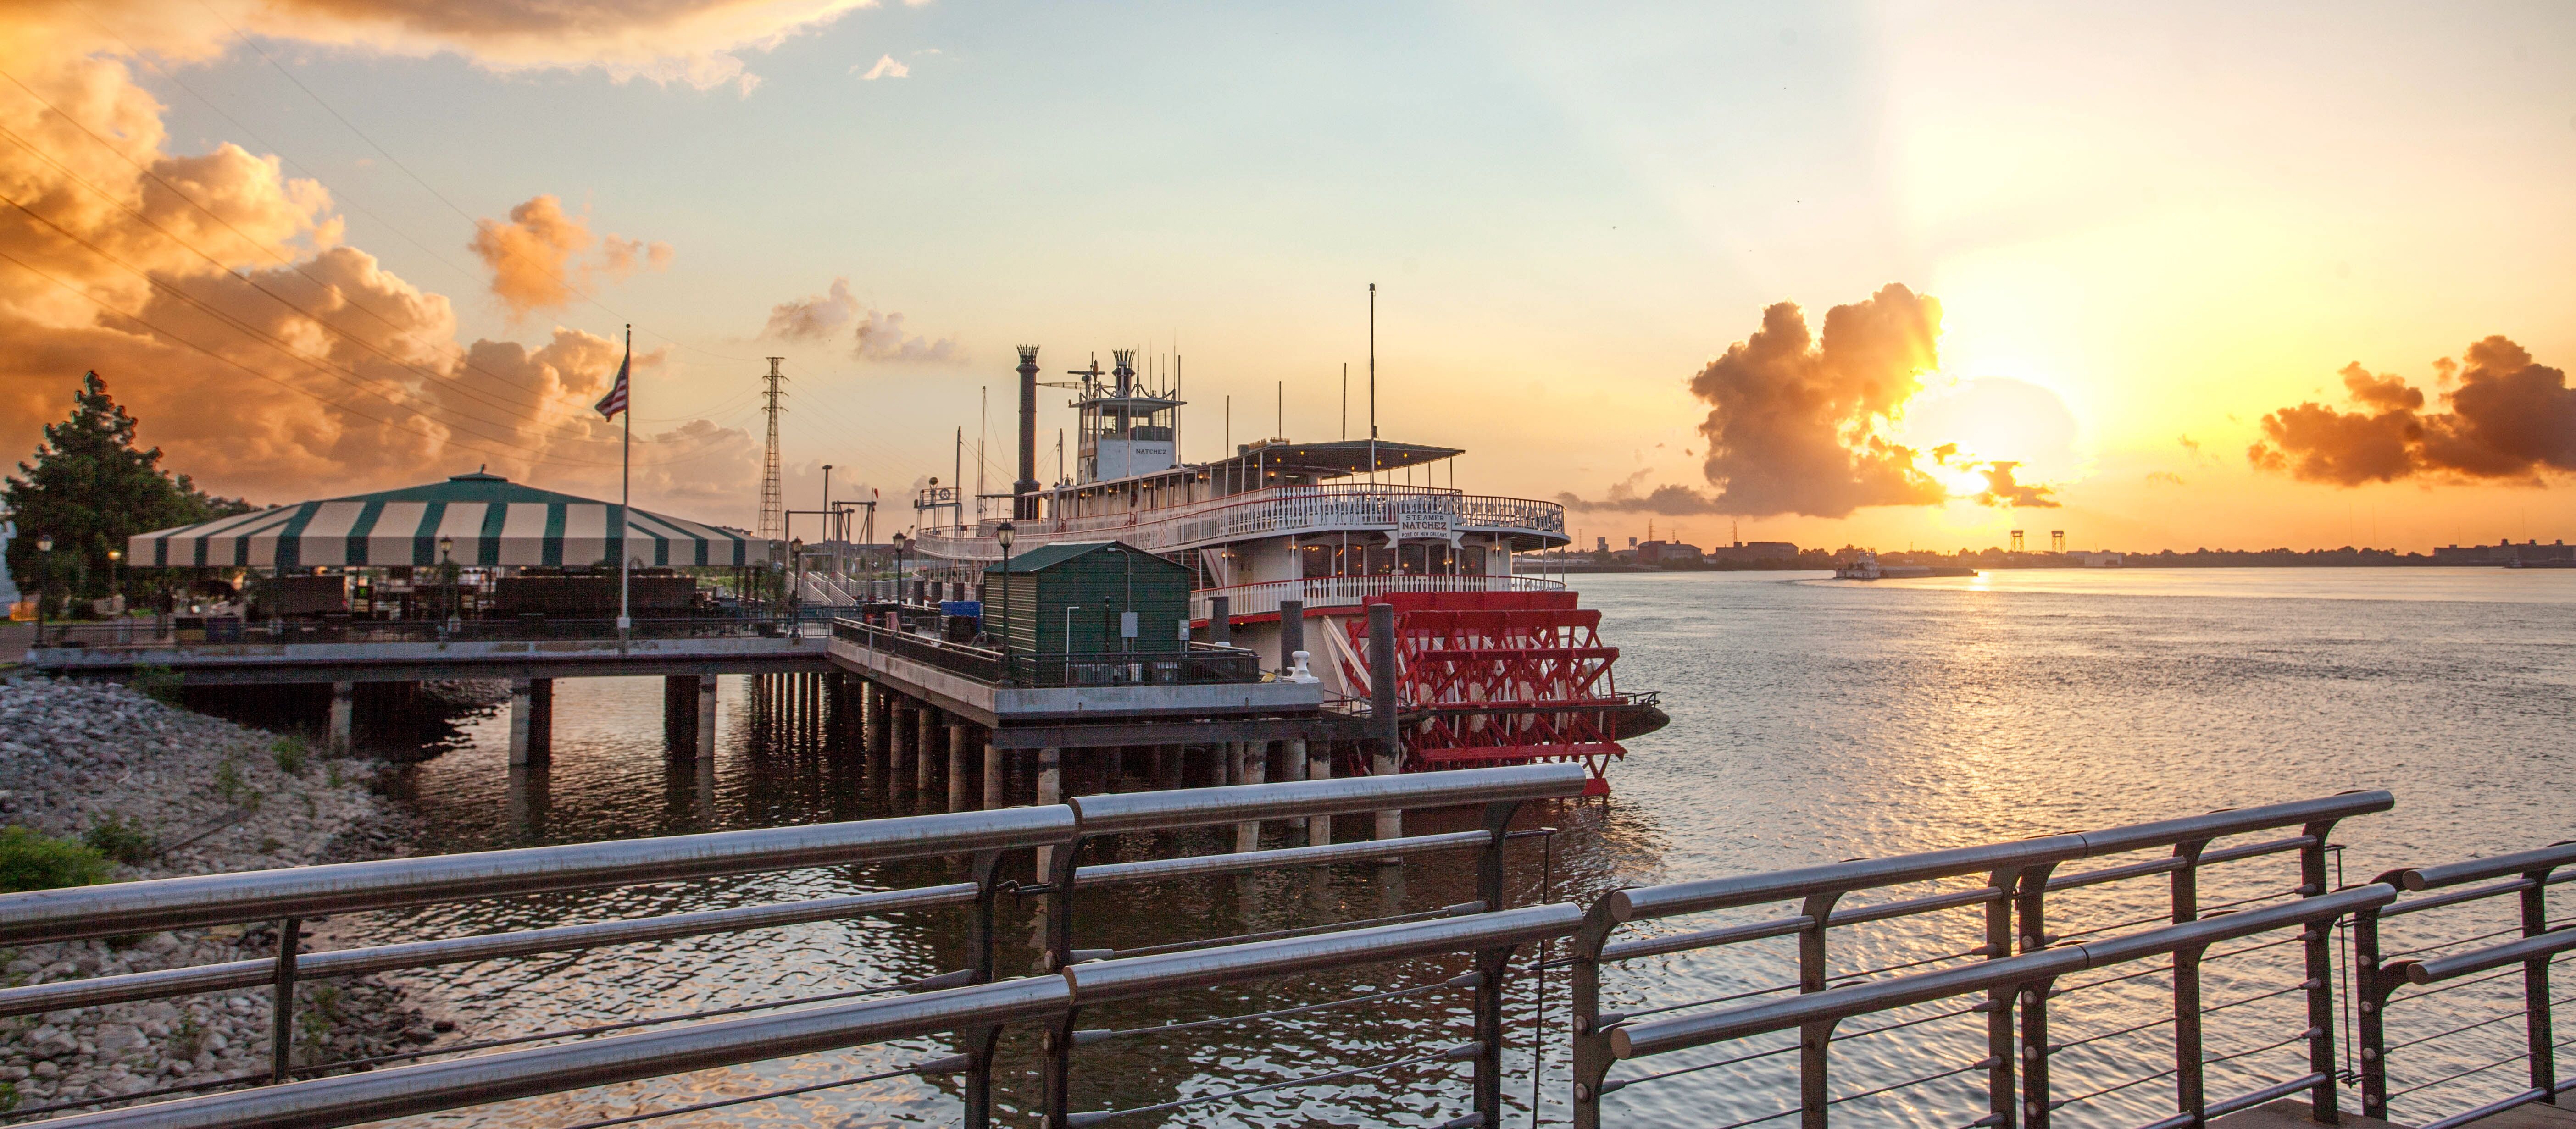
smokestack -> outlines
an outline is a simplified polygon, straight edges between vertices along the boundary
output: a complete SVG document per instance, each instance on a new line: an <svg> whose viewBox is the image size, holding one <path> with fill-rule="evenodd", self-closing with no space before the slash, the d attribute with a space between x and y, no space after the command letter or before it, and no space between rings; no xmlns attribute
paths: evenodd
<svg viewBox="0 0 2576 1129"><path fill-rule="evenodd" d="M1038 368L1036 361L1039 346L1023 345L1017 347L1020 362L1017 369L1019 379L1018 479L1013 486L1013 516L1015 521L1034 520L1037 516L1037 502L1033 496L1041 487L1035 479L1036 395Z"/></svg>
<svg viewBox="0 0 2576 1129"><path fill-rule="evenodd" d="M1133 395L1136 373L1134 366L1136 349L1113 349L1114 366L1113 371L1115 395L1122 399Z"/></svg>

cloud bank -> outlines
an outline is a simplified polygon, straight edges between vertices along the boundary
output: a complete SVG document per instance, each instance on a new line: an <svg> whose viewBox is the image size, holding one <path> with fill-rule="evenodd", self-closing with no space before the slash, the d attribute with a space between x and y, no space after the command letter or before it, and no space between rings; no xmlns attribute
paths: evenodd
<svg viewBox="0 0 2576 1129"><path fill-rule="evenodd" d="M2427 395L2398 376L2372 373L2356 362L2340 371L2352 412L2309 401L2267 413L2259 423L2265 438L2248 447L2248 460L2258 469L2289 474L2298 480L2348 486L2407 480L2516 480L2537 485L2553 474L2576 472L2576 391L2568 387L2564 370L2540 364L2523 347L2498 334L2470 344L2458 360L2435 361L2437 384L2458 386L2439 393L2446 411L2426 412Z"/></svg>
<svg viewBox="0 0 2576 1129"><path fill-rule="evenodd" d="M1953 447L1926 454L1889 437L1908 400L1924 390L1923 376L1938 367L1939 301L1891 283L1864 301L1831 307L1819 336L1795 303L1779 302L1764 310L1761 327L1690 378L1690 391L1710 407L1698 430L1709 442L1702 469L1713 493L1667 484L1641 494L1624 483L1600 499L1560 496L1569 508L1666 514L1802 515L1842 518L1865 506L1940 505L1955 494L1935 470L1974 473L1986 484L1967 496L1987 505L2056 506L2049 488L2016 481L2017 462L1953 462Z"/></svg>
<svg viewBox="0 0 2576 1129"><path fill-rule="evenodd" d="M568 489L614 489L617 427L589 411L623 347L578 329L556 328L538 343L459 339L451 301L395 275L362 249L343 245L343 220L324 185L284 175L279 161L223 142L202 153L172 152L160 104L135 81L134 65L177 67L276 41L399 55L458 54L497 72L559 67L710 88L751 81L732 51L758 50L859 6L848 2L705 0L406 3L372 0L230 0L165 4L128 0L34 0L0 9L0 67L16 80L0 103L0 445L29 451L41 426L62 416L82 373L95 368L141 420L144 440L217 492L278 500L391 486L488 463L495 471ZM493 293L517 315L560 307L599 281L667 262L667 246L591 233L587 223L540 195L470 235L492 272ZM638 424L636 487L650 499L730 505L746 492L759 467L759 445L741 431L694 421L654 429ZM639 384L675 379L660 354L640 354Z"/></svg>

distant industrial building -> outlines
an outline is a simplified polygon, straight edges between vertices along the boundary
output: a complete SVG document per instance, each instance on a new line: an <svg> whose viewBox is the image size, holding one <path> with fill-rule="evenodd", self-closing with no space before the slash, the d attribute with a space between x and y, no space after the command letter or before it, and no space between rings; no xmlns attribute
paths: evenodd
<svg viewBox="0 0 2576 1129"><path fill-rule="evenodd" d="M1731 545L1717 547L1708 551L1706 558L1713 563L1749 564L1792 560L1798 556L1798 548L1793 543L1770 541L1736 542Z"/></svg>
<svg viewBox="0 0 2576 1129"><path fill-rule="evenodd" d="M2518 545L2506 538L2493 545L2450 546L2436 547L2433 553L2434 563L2444 565L2496 565L2564 562L2576 564L2576 546L2569 545L2562 539L2547 545L2531 540Z"/></svg>
<svg viewBox="0 0 2576 1129"><path fill-rule="evenodd" d="M1700 548L1683 543L1658 540L1640 542L1636 547L1636 559L1639 563L1659 567L1678 565L1695 565L1705 561L1708 557Z"/></svg>

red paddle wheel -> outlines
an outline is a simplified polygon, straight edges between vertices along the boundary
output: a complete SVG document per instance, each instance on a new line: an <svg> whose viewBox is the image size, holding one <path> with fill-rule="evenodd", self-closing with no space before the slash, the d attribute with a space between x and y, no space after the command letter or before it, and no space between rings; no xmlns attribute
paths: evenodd
<svg viewBox="0 0 2576 1129"><path fill-rule="evenodd" d="M1394 606L1402 772L1578 760L1591 771L1586 795L1607 794L1606 767L1626 753L1617 738L1651 732L1666 720L1650 695L1622 695L1616 690L1612 667L1620 651L1599 641L1600 611L1578 608L1576 592L1396 593L1366 600ZM1351 645L1344 653L1345 678L1355 687L1368 685L1369 672L1361 667L1369 653L1366 615L1341 620Z"/></svg>

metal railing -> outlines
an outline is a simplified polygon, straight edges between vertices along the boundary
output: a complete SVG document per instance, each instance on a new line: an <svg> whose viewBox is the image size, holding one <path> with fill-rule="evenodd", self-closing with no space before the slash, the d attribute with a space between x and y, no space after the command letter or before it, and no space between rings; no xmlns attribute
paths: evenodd
<svg viewBox="0 0 2576 1129"><path fill-rule="evenodd" d="M277 959L0 989L0 1015L269 984L287 1016L296 980L834 919L902 907L962 905L974 916L966 967L910 982L396 1054L358 1063L295 1065L281 1053L270 1075L199 1082L183 1089L283 1083L71 1118L70 1127L342 1125L953 1031L956 1053L888 1070L635 1115L645 1119L907 1075L961 1076L965 1125L989 1125L995 1048L1005 1025L1040 1025L1045 1124L1070 1129L1234 1101L1269 1090L1461 1063L1471 1066L1470 1107L1446 1126L1500 1128L1506 977L1574 966L1574 1110L1578 1125L1600 1125L1603 1095L1693 1072L1797 1056L1797 1104L1733 1127L1797 1118L1817 1128L1841 1105L1957 1077L1983 1083L1985 1112L1972 1126L2046 1128L2054 1109L2170 1079L2175 1112L2146 1129L2192 1129L2226 1113L2305 1092L2322 1122L2335 1118L2333 923L2346 916L2387 917L2398 891L2387 881L2330 891L2327 836L2340 819L2391 807L2387 792L2366 792L2077 834L1612 892L1592 904L1505 906L1504 855L1513 814L1522 803L1579 794L1587 776L1578 765L1540 766L1079 797L1063 805L177 879L0 896L0 945L277 919ZM444 901L934 855L971 858L970 879L908 890L308 954L294 947L298 918ZM1453 1041L1406 1030L1413 1054L1259 1085L1119 1108L1076 1110L1081 1048L1126 1037L1273 1021L1333 1008L1364 1016L1381 1000L1446 991L1473 993L1469 1030ZM1473 851L1478 859L1476 901L1382 918L1107 949L1081 947L1083 892L1131 884ZM1483 805L1479 829L1221 854L1084 863L1084 843L1113 836L1406 808ZM1081 1026L1107 1006L1282 978L1441 956L1468 956L1466 973L1345 998L1126 1029ZM1603 968L1763 938L1796 938L1796 980L1727 997L1614 1013L1601 1009ZM1836 1046L1956 1018L1980 1028L1984 1056L1901 1081L1836 1095L1827 1069ZM1837 974L1829 964L1834 929L1974 910L1978 943L1955 953ZM2049 1087L2054 1055L2165 1026L2173 1033L2173 1066L2061 1099ZM2569 855L2562 849L2395 874L2408 887L2448 891L2404 904L2424 908L2537 889ZM2124 984L2169 996L2170 1015L2095 1035L2052 1035L2054 1000ZM2388 960L2369 975L2434 985L2557 952L2568 931L2542 931L2506 945L2422 961ZM2051 898L2161 875L2160 913L2051 934ZM1030 978L994 981L993 919L1001 897L1042 898L1044 969ZM2208 1017L2274 998L2304 1009L2288 1037L2211 1055L2202 1030ZM2212 904L2199 891L2207 867L2295 854L2297 885ZM2214 1003L2203 1001L2204 968L2237 969L2236 958L2277 948L2297 961L2270 989ZM2205 1092L2209 1068L2292 1047L2306 1052L2292 1076L2215 1098ZM1613 936L1624 925L1789 900L1794 915L1649 936ZM1614 1080L1614 1066L1775 1033L1796 1033L1795 1043ZM1959 877L1981 884L1846 907L1845 896ZM1574 956L1513 966L1516 947L1573 936ZM1965 998L1964 1006L1841 1032L1844 1021ZM1000 879L1005 853L1043 851L1033 884ZM2064 862L2146 850L2165 856L2059 875ZM357 1074L309 1075L473 1051L494 1052ZM2279 829L2287 835L2213 848L2213 840Z"/></svg>
<svg viewBox="0 0 2576 1129"><path fill-rule="evenodd" d="M1074 984L1075 1003L1044 1043L1047 1124L1079 1127L1152 1110L1140 1108L1073 1113L1070 1094L1074 1047L1141 1031L1077 1030L1085 1005L1224 986L1298 972L1361 966L1438 953L1473 952L1475 971L1441 985L1473 991L1474 1032L1441 1056L1471 1061L1475 1072L1472 1123L1500 1128L1503 1032L1502 991L1513 946L1570 932L1582 915L1570 904L1504 912L1504 853L1509 822L1525 801L1580 796L1588 776L1579 765L1544 765L1494 772L1395 776L1091 796L1071 801L1080 818L1076 842L1052 854L1045 883L1048 961ZM1409 856L1459 850L1479 851L1478 900L1434 912L1432 920L1391 919L1321 935L1200 939L1120 951L1076 947L1076 896L1083 889L1336 862L1399 861ZM1169 828L1231 825L1391 810L1403 806L1443 807L1482 804L1482 830L1095 866L1075 865L1082 839Z"/></svg>
<svg viewBox="0 0 2576 1129"><path fill-rule="evenodd" d="M1247 649L1192 641L1185 650L1162 652L1013 653L1007 656L991 647L952 642L845 617L834 622L833 637L856 646L903 657L984 682L1034 687L1237 684L1262 681L1264 671L1259 655Z"/></svg>
<svg viewBox="0 0 2576 1129"><path fill-rule="evenodd" d="M1122 513L1015 523L1022 544L1032 546L1057 541L1088 540L1110 536L1144 550L1160 552L1238 538L1346 529L1525 533L1562 536L1564 529L1563 507L1558 503L1508 497L1468 495L1453 490L1363 484L1273 487L1186 505L1144 508ZM999 560L1002 555L988 528L951 526L921 530L920 545L931 555L957 559Z"/></svg>
<svg viewBox="0 0 2576 1129"><path fill-rule="evenodd" d="M614 618L582 619L531 615L447 620L300 619L294 620L209 620L207 626L179 628L171 621L130 620L111 623L48 623L32 645L41 648L153 650L215 648L233 644L264 645L436 642L501 642L592 639L613 642L619 635ZM633 620L630 639L678 639L776 636L787 628L780 616L711 613L695 616Z"/></svg>
<svg viewBox="0 0 2576 1129"><path fill-rule="evenodd" d="M2573 1086L2559 1082L2555 1069L2554 1004L2550 976L2552 960L2576 948L2576 922L2550 920L2548 887L2576 880L2576 843L2561 843L2547 848L2441 865L2390 871L2376 881L2424 895L2360 913L2353 924L2359 1017L2360 1077L2365 1115L2386 1119L2393 1098L2496 1077L2492 1072L2517 1060L2526 1062L2526 1086L2512 1092L2426 1123L2423 1129L2449 1129L2529 1103L2554 1103ZM2518 965L2522 1006L2463 1024L2458 1001L2438 1022L2443 1029L2390 1041L2386 1014L2392 1004L2483 983L2514 979ZM2391 1090L2391 1052L2444 1043L2463 1035L2493 1035L2489 1029L2517 1018L2522 1020L2522 1050ZM2464 937L2425 940L2399 952L2386 950L2390 920L2453 907L2472 907L2509 895L2515 900L2513 920L2503 927ZM2479 946L2503 935L2514 940Z"/></svg>
<svg viewBox="0 0 2576 1129"><path fill-rule="evenodd" d="M2050 1095L2050 1060L2049 1011L2059 974L2172 952L2172 1026L2177 1051L2174 1078L2176 1115L2156 1127L2169 1129L2305 1089L2325 1120L2335 1109L2331 949L2321 926L2302 932L2307 1016L2308 1071L2293 1083L2213 1102L2204 1094L2201 1016L2199 967L2207 944L2251 921L2266 929L2320 922L2370 903L2370 897L2327 897L2326 838L2336 820L2393 806L2387 792L2365 792L2100 831L1616 892L1594 904L1569 958L1575 972L1574 1118L1581 1129L1599 1126L1603 1096L1629 1085L1796 1052L1799 1105L1744 1124L1797 1116L1806 1129L1822 1129L1834 1105L1964 1074L1984 1074L1988 1111L1978 1126L2046 1128L2052 1108L2113 1091L2060 1100ZM1835 1097L1827 1089L1829 1050L1836 1041L1874 1032L1834 1036L1832 1027L1843 1018L1974 993L1987 997L1949 1016L1984 1015L1985 1057L1892 1087ZM1791 936L1798 945L1795 980L1733 997L1652 1009L1679 1017L1640 1023L1645 1012L1615 1013L1602 1009L1603 971L1629 960ZM1949 961L1971 962L1895 979L1836 985L1828 960L1832 928L1968 908L1982 910L1977 942L1953 954L1872 971L1871 976ZM2170 876L2170 910L2154 917L2086 931L2090 935L2167 920L2176 928L2055 950L2045 913L2050 892L2156 875ZM2299 882L2274 896L2296 895L2303 901L2194 925L2210 910L2197 896L2200 871L2214 864L2292 852L2299 858ZM1611 1080L1608 1073L1619 1062L1766 1032L1798 1030L1796 1045L1639 1077ZM1661 936L1613 939L1622 925L1784 901L1797 901L1794 914ZM1982 877L1983 885L1844 908L1846 895L1961 877ZM2170 848L2169 857L2059 877L2057 866L2080 858ZM2295 836L2211 850L2214 838L2297 827ZM1803 998L1691 1014L1689 1009L1791 991Z"/></svg>
<svg viewBox="0 0 2576 1129"><path fill-rule="evenodd" d="M1352 967L1442 952L1508 950L1509 939L1568 930L1580 916L1573 906L1500 914L1498 897L1456 917L1229 946L1225 937L1179 953L1086 954L1070 949L1076 888L1346 861L1358 857L1483 848L1497 876L1502 835L1489 810L1487 832L1132 863L1074 866L1083 837L1268 819L1299 819L1355 811L1481 803L1508 807L1533 798L1579 795L1584 777L1577 766L1537 766L1421 776L1315 781L1083 799L1068 804L215 875L0 895L0 945L54 942L172 929L276 921L276 958L0 988L0 1016L268 985L272 995L272 1063L269 1072L13 1111L17 1116L233 1086L260 1086L50 1121L73 1127L344 1125L944 1032L957 1032L958 1053L894 1070L709 1104L762 1100L908 1074L961 1076L965 1125L989 1125L993 1052L1003 1025L1069 1017L1080 1005L1324 968ZM965 967L911 981L445 1047L435 1046L352 1062L294 1063L294 985L305 980L757 929L939 906L965 906L970 914ZM310 917L477 899L937 856L968 858L968 880L912 889L312 953L298 951L300 923ZM1012 894L1047 897L1052 929L1047 975L995 982L995 902ZM1030 886L1000 877L1008 852L1049 851L1051 882ZM1480 1093L1499 1073L1499 1057L1476 1057ZM1050 1094L1066 1094L1068 1074L1049 1074ZM417 1060L475 1050L494 1052L434 1062ZM708 1105L666 1108L651 1117L707 1109ZM787 1007L784 1014L706 1021Z"/></svg>
<svg viewBox="0 0 2576 1129"><path fill-rule="evenodd" d="M1492 592L1551 592L1565 589L1561 582L1531 577L1507 575L1359 575L1322 577L1248 584L1192 592L1192 618L1207 619L1212 613L1212 598L1227 597L1231 616L1277 613L1283 600L1299 599L1309 611L1325 608L1355 606L1372 597L1395 593Z"/></svg>

